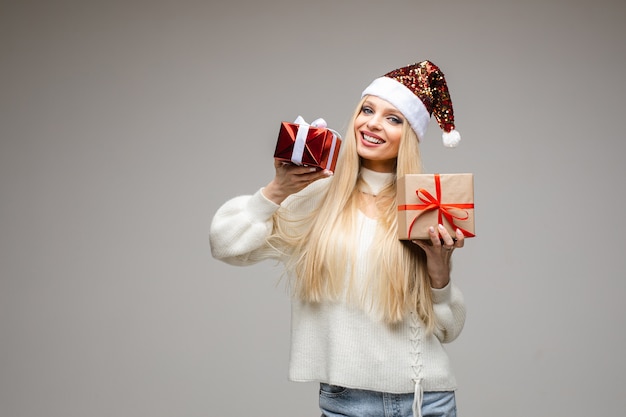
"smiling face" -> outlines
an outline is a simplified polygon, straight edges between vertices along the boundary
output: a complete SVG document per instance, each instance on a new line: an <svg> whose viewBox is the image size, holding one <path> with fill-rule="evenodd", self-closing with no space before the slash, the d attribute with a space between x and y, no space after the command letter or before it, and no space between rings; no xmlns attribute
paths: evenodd
<svg viewBox="0 0 626 417"><path fill-rule="evenodd" d="M375 96L367 96L354 123L357 151L365 168L380 172L393 172L395 166L402 134L403 124L407 122L399 110L388 102Z"/></svg>

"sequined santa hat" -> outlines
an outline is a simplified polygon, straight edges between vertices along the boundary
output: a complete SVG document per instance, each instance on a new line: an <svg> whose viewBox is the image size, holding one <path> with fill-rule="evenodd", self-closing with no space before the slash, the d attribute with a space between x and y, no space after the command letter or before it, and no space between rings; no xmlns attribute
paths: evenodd
<svg viewBox="0 0 626 417"><path fill-rule="evenodd" d="M431 115L434 115L443 132L443 144L447 147L456 147L460 140L460 135L455 129L452 103L445 78L439 67L430 61L426 60L421 62L409 65L392 71L376 79L363 91L362 96L373 95L388 101L400 111L408 121L420 140L425 136Z"/></svg>

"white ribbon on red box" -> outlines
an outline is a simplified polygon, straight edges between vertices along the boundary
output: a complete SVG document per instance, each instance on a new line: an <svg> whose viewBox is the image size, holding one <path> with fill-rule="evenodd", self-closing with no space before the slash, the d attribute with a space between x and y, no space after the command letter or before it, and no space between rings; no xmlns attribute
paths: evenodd
<svg viewBox="0 0 626 417"><path fill-rule="evenodd" d="M315 120L310 124L306 123L303 117L299 115L293 123L299 125L291 158L291 161L295 164L302 165L302 158L303 156L309 129L309 127L320 128L326 128L333 133L333 139L326 168L328 170L331 166L335 151L338 137L341 137L336 131L327 128L327 123L322 117Z"/></svg>

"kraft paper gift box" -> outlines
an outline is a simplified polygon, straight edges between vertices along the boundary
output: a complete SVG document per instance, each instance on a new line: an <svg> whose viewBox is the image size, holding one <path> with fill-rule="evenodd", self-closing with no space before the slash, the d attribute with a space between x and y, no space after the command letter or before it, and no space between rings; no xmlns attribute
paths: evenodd
<svg viewBox="0 0 626 417"><path fill-rule="evenodd" d="M474 223L474 186L473 173L461 173L459 174L411 174L400 177L397 182L398 222L398 238L402 240L418 240L429 239L428 228L442 224L454 238L457 227L461 230L466 238L475 236Z"/></svg>
<svg viewBox="0 0 626 417"><path fill-rule="evenodd" d="M309 125L299 116L294 123L282 122L279 133L274 155L275 158L286 162L290 162L298 165L313 166L334 171L341 144L341 138L339 134L333 130L326 127L326 122L322 119L318 119Z"/></svg>

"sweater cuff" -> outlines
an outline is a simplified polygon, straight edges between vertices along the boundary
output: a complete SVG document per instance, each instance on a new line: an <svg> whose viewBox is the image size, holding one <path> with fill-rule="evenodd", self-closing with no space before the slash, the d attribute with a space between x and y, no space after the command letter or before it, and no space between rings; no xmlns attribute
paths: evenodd
<svg viewBox="0 0 626 417"><path fill-rule="evenodd" d="M447 285L440 289L435 288L431 288L433 302L436 304L449 302L451 298L452 286L451 280Z"/></svg>
<svg viewBox="0 0 626 417"><path fill-rule="evenodd" d="M264 188L261 188L249 199L247 204L248 208L252 213L256 213L259 217L265 219L265 220L270 219L280 206L270 200L263 195L262 190Z"/></svg>

